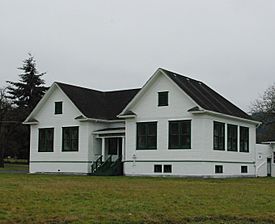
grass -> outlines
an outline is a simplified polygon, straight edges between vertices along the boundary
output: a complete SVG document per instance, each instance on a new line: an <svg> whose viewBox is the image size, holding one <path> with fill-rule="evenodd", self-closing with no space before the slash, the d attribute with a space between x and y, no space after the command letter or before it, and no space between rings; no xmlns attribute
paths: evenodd
<svg viewBox="0 0 275 224"><path fill-rule="evenodd" d="M247 179L194 179L160 178L122 177L99 177L77 176L38 175L20 174L0 174L0 223L101 223L275 223L275 178Z"/></svg>

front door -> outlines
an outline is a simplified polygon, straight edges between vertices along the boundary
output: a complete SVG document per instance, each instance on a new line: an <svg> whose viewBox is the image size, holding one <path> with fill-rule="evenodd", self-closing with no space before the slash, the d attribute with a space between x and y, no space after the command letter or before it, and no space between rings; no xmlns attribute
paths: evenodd
<svg viewBox="0 0 275 224"><path fill-rule="evenodd" d="M267 158L267 176L271 176L271 158Z"/></svg>
<svg viewBox="0 0 275 224"><path fill-rule="evenodd" d="M113 160L115 160L122 155L122 138L106 138L107 142L108 156L112 154Z"/></svg>

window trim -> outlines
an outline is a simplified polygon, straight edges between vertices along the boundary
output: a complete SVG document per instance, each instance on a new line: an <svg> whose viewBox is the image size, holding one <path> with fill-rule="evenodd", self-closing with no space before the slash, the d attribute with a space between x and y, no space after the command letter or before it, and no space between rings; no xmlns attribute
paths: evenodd
<svg viewBox="0 0 275 224"><path fill-rule="evenodd" d="M250 133L249 128L250 127L240 126L240 131L239 146L239 152L249 153L249 146L250 148L249 141L249 131ZM247 130L247 139L242 140L242 130ZM243 148L242 147L246 140L247 142L247 151L243 150L245 149Z"/></svg>
<svg viewBox="0 0 275 224"><path fill-rule="evenodd" d="M168 149L171 150L182 150L191 149L192 143L192 119L185 119L183 120L169 120L168 123ZM190 124L190 130L189 134L190 140L190 144L185 146L180 144L181 139L182 141L181 137L186 137L186 135L182 134L180 134L180 128L182 128L182 126L181 125L184 123L188 123L189 126ZM179 139L179 145L174 147L171 146L171 139L170 137L172 136L171 132L171 128L170 128L173 123L178 123L180 126L178 132L178 135L177 135Z"/></svg>
<svg viewBox="0 0 275 224"><path fill-rule="evenodd" d="M158 107L168 106L169 104L169 91L162 91L158 92ZM160 96L163 94L165 94L165 98L166 99L165 103L161 102L161 97L164 97L164 96Z"/></svg>
<svg viewBox="0 0 275 224"><path fill-rule="evenodd" d="M65 126L67 127L62 127L62 150L60 151L65 152L78 152L79 150L79 126ZM64 150L64 139L65 141L64 136L64 129L65 129L67 128L72 128L70 129L75 128L77 128L77 150Z"/></svg>
<svg viewBox="0 0 275 224"><path fill-rule="evenodd" d="M57 115L63 114L63 101L56 101L55 104L55 109L54 114ZM61 108L59 109L62 111L57 110L58 106L56 105L60 105Z"/></svg>
<svg viewBox="0 0 275 224"><path fill-rule="evenodd" d="M38 152L54 152L54 128L52 127L50 128L38 128ZM48 151L41 150L41 146L40 135L40 131L44 130L42 131L51 130L52 132L52 138L51 149L52 150Z"/></svg>
<svg viewBox="0 0 275 224"><path fill-rule="evenodd" d="M225 140L226 142L225 133L225 123L216 121L213 121L213 150L221 151L225 151ZM219 135L217 136L215 134L215 124L222 125L223 127L223 136L220 137ZM216 137L219 138L223 138L223 148L215 148L215 139ZM218 142L218 147L220 144L220 142ZM217 139L219 140L221 139Z"/></svg>
<svg viewBox="0 0 275 224"><path fill-rule="evenodd" d="M148 121L143 122L136 122L136 150L157 150L157 148L158 142L157 144L158 138L158 122L156 121ZM138 142L139 139L138 126L142 124L147 124L147 125L151 124L155 124L156 126L156 132L155 136L156 140L156 145L153 147L148 147L148 139L147 139L149 135L144 135L146 139L146 146L144 147L140 147ZM148 127L146 127L146 131L148 132Z"/></svg>
<svg viewBox="0 0 275 224"><path fill-rule="evenodd" d="M231 124L227 124L227 151L234 152L238 152L238 125ZM234 139L231 135L231 137L230 139L229 133L229 129L234 127L236 130L236 138ZM229 149L229 143L231 140L231 145L232 143L235 140L235 144L236 148L234 150L232 149L233 148ZM232 147L232 145L230 146Z"/></svg>

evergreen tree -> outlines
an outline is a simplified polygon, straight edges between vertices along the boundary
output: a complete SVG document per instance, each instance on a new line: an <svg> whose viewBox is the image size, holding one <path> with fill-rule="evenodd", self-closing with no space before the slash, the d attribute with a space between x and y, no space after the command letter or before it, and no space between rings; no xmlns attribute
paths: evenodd
<svg viewBox="0 0 275 224"><path fill-rule="evenodd" d="M22 115L23 115L20 120L25 119L27 115L31 112L38 102L42 97L48 88L44 86L45 82L41 77L46 73L39 73L36 67L36 62L33 56L29 53L29 58L23 61L23 67L17 68L23 72L18 76L20 77L19 82L6 81L11 85L8 88L9 99L10 98L13 104L17 107Z"/></svg>
<svg viewBox="0 0 275 224"><path fill-rule="evenodd" d="M6 123L8 119L8 113L11 107L7 98L6 93L6 89L4 88L2 89L0 89L0 167L4 167L4 162L5 146L5 142L7 129L6 127Z"/></svg>
<svg viewBox="0 0 275 224"><path fill-rule="evenodd" d="M12 104L12 114L14 114L13 120L16 124L16 128L9 129L13 131L9 137L9 146L13 146L12 151L9 147L6 154L11 155L14 151L16 158L29 159L29 139L30 131L28 126L22 124L22 123L34 108L38 102L42 97L48 88L44 86L45 82L41 77L46 73L39 73L36 67L36 62L33 56L30 53L29 56L23 63L22 67L17 68L23 72L19 76L19 82L6 81L10 84L7 88L8 97Z"/></svg>

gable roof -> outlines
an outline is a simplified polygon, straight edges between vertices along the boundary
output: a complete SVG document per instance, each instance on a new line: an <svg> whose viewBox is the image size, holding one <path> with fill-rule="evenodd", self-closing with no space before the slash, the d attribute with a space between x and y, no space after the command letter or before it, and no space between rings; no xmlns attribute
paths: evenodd
<svg viewBox="0 0 275 224"><path fill-rule="evenodd" d="M202 82L192 79L164 69L160 69L171 79L187 94L201 107L206 110L212 111L233 116L251 120L254 120L249 115L233 104L218 93Z"/></svg>
<svg viewBox="0 0 275 224"><path fill-rule="evenodd" d="M88 118L102 119L111 120L117 119L117 116L137 93L141 89L130 89L126 90L110 91L104 92L96 90L80 87L58 82L56 83L82 113Z"/></svg>
<svg viewBox="0 0 275 224"><path fill-rule="evenodd" d="M254 122L253 118L209 87L202 82L178 74L164 69L159 68L141 89L131 89L112 91L107 91L105 92L67 84L59 82L55 82L36 107L31 113L24 123L28 124L34 113L44 102L41 101L46 100L46 96L50 95L54 86L58 86L69 98L72 102L79 110L82 114L78 118L87 118L107 120L115 120L119 118L136 116L133 112L129 110L130 105L140 97L145 90L155 79L159 74L163 74L176 85L187 94L194 103L198 105L188 110L190 112L207 112L207 111L231 116L249 120Z"/></svg>

